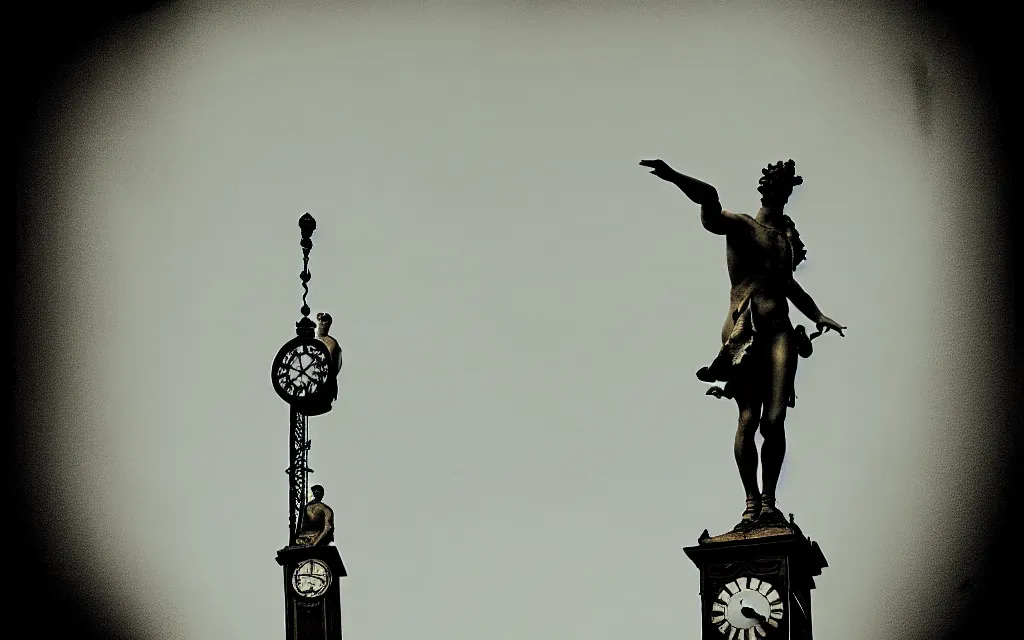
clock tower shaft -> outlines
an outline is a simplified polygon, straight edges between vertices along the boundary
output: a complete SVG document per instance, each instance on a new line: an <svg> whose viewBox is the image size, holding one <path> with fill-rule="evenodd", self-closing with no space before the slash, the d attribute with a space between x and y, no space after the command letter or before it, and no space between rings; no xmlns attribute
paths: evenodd
<svg viewBox="0 0 1024 640"><path fill-rule="evenodd" d="M342 640L342 615L340 578L345 577L347 572L337 547L331 546L291 547L280 550L277 555L277 561L283 570L283 584L285 600L285 640ZM328 566L330 582L324 593L313 597L305 597L295 591L295 573L309 560L319 560Z"/></svg>
<svg viewBox="0 0 1024 640"><path fill-rule="evenodd" d="M308 438L308 418L292 405L290 421L290 438L289 447L291 455L291 464L286 471L289 476L289 544L294 544L294 539L300 529L307 499L308 485L308 473L313 471L307 467L310 442Z"/></svg>

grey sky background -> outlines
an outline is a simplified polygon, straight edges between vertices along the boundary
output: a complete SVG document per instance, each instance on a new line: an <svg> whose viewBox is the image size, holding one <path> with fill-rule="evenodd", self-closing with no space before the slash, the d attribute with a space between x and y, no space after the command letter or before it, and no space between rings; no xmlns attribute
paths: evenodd
<svg viewBox="0 0 1024 640"><path fill-rule="evenodd" d="M36 486L61 513L54 526L63 571L97 598L139 607L140 637L279 639L283 628L282 580L273 555L286 541L288 408L272 391L267 368L301 316L299 215L315 215L310 305L331 314L346 358L334 412L311 420L311 466L338 518L337 542L351 574L342 584L346 638L695 638L699 631L698 573L680 548L733 526L744 506L732 457L735 405L708 397L693 373L714 356L728 300L723 239L701 229L696 206L636 163L654 157L716 185L728 210L756 213L759 169L792 157L805 181L788 206L810 251L796 276L827 314L850 327L846 339L827 334L800 367L779 499L830 561L814 592L815 628L822 639L924 638L952 616L961 575L940 571L937 559L980 560L975 532L988 518L983 480L1002 462L999 362L988 350L1003 339L999 302L986 298L997 253L984 205L999 177L987 172L984 108L973 101L969 59L931 27L873 5L842 9L809 3L735 3L719 9L642 4L628 10L579 4L423 5L354 2L321 7L184 5L108 34L53 101L53 137L41 167L53 189L33 197L55 216L30 223L40 257L39 313L59 314L68 340L47 356L60 383L31 409L40 426L25 471L57 468ZM933 86L929 136L908 68L914 54L927 61Z"/></svg>

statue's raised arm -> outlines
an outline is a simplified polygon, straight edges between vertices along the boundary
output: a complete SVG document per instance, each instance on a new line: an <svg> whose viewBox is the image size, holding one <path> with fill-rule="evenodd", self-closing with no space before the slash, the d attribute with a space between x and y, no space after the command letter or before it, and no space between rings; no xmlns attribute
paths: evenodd
<svg viewBox="0 0 1024 640"><path fill-rule="evenodd" d="M741 217L722 208L717 190L711 185L699 180L674 170L664 160L657 159L653 160L641 160L640 165L651 169L650 173L677 186L690 200L701 206L701 222L705 229L717 235L725 235L746 226Z"/></svg>

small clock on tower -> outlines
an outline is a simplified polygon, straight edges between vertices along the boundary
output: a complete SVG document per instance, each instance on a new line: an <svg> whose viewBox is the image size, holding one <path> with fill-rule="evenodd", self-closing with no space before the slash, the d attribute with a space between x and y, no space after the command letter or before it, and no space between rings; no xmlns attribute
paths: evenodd
<svg viewBox="0 0 1024 640"><path fill-rule="evenodd" d="M779 627L785 612L785 606L779 593L770 582L754 577L743 576L726 583L719 591L709 613L709 621L727 638L739 640L756 640L766 637L770 638Z"/></svg>
<svg viewBox="0 0 1024 640"><path fill-rule="evenodd" d="M683 549L700 571L700 591L702 610L702 640L812 640L811 592L815 586L814 577L819 576L827 563L817 543L804 536L792 520L784 527L758 529L748 532L733 532L712 538L705 532L696 545Z"/></svg>
<svg viewBox="0 0 1024 640"><path fill-rule="evenodd" d="M298 595L307 598L315 598L324 594L332 583L332 574L327 564L317 559L310 559L302 562L295 568L292 577L292 587Z"/></svg>

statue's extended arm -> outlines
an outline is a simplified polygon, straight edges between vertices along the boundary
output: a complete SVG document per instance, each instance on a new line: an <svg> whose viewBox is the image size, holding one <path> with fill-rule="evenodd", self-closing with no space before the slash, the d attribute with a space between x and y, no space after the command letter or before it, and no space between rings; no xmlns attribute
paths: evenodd
<svg viewBox="0 0 1024 640"><path fill-rule="evenodd" d="M836 330L842 336L846 328L835 321L824 315L811 297L799 284L795 279L791 279L787 291L787 296L796 308L808 318L813 321L818 329L826 331L830 329Z"/></svg>
<svg viewBox="0 0 1024 640"><path fill-rule="evenodd" d="M791 279L787 292L787 296L797 309L813 322L817 323L824 315L811 297L799 284L795 279Z"/></svg>
<svg viewBox="0 0 1024 640"><path fill-rule="evenodd" d="M675 185L692 201L701 206L701 222L705 229L718 235L724 235L733 230L742 224L742 218L732 213L723 210L715 187L704 182L678 172L673 169L662 160L643 160L639 165L651 168L651 173L660 178Z"/></svg>

